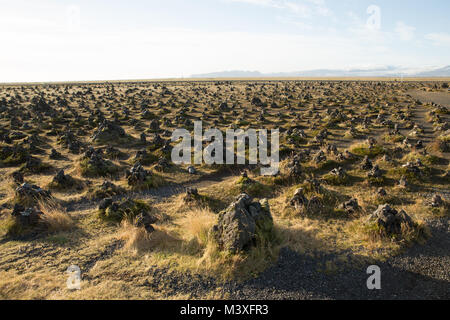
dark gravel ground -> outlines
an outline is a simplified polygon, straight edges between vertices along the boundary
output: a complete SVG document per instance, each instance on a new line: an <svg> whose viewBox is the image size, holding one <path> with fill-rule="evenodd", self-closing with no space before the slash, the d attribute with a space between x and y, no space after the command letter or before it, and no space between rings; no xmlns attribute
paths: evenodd
<svg viewBox="0 0 450 320"><path fill-rule="evenodd" d="M450 299L450 250L449 223L448 218L444 218L428 222L433 235L425 245L414 245L403 254L378 265L381 270L381 290L368 290L366 284L368 276L366 272L368 265L361 268L348 268L340 271L333 275L329 275L317 271L317 265L334 257L325 255L320 258L313 258L301 255L286 248L282 250L277 264L263 273L257 278L236 287L231 297L237 299L360 299Z"/></svg>

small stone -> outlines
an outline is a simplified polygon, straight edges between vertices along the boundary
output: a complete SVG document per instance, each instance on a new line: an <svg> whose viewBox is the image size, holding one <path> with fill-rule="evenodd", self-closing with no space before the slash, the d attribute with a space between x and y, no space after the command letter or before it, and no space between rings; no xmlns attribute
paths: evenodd
<svg viewBox="0 0 450 320"><path fill-rule="evenodd" d="M61 158L62 155L53 148L52 147L51 152L49 156L49 158L54 160L57 159Z"/></svg>
<svg viewBox="0 0 450 320"><path fill-rule="evenodd" d="M106 198L102 200L99 205L98 209L100 210L104 210L110 206L113 202L112 198Z"/></svg>
<svg viewBox="0 0 450 320"><path fill-rule="evenodd" d="M184 201L189 202L194 202L199 199L199 195L198 190L197 188L190 188L190 187L186 189L186 194L184 198Z"/></svg>
<svg viewBox="0 0 450 320"><path fill-rule="evenodd" d="M128 184L128 185L133 186L141 184L146 182L146 178L150 176L149 172L142 167L138 161L131 169L126 171L126 176Z"/></svg>
<svg viewBox="0 0 450 320"><path fill-rule="evenodd" d="M441 207L443 204L444 203L440 195L435 194L432 198L431 206L435 208L437 207Z"/></svg>
<svg viewBox="0 0 450 320"><path fill-rule="evenodd" d="M405 176L402 176L398 182L398 185L403 188L407 187L408 185L408 184L407 180Z"/></svg>
<svg viewBox="0 0 450 320"><path fill-rule="evenodd" d="M381 197L385 197L387 194L385 190L386 189L380 188L379 188L377 192L377 195Z"/></svg>
<svg viewBox="0 0 450 320"><path fill-rule="evenodd" d="M11 175L15 183L22 184L24 182L24 178L23 174L19 171L16 171L11 174Z"/></svg>
<svg viewBox="0 0 450 320"><path fill-rule="evenodd" d="M34 185L31 185L27 183L24 183L17 187L15 191L18 196L28 198L37 199L42 198L46 198L50 197L50 192L45 190L44 190L38 186Z"/></svg>
<svg viewBox="0 0 450 320"><path fill-rule="evenodd" d="M18 224L24 227L33 227L37 225L40 221L41 217L44 214L40 211L33 208L26 208L23 206L19 204L15 204L14 208L11 214L15 219Z"/></svg>
<svg viewBox="0 0 450 320"><path fill-rule="evenodd" d="M196 174L196 170L195 167L191 166L190 165L187 169L189 174Z"/></svg>
<svg viewBox="0 0 450 320"><path fill-rule="evenodd" d="M314 154L313 160L315 164L320 164L318 163L324 162L328 159L327 158L322 150L320 150L315 156Z"/></svg>
<svg viewBox="0 0 450 320"><path fill-rule="evenodd" d="M350 214L354 213L360 210L360 207L356 198L353 198L348 201L343 203L341 206L341 208Z"/></svg>
<svg viewBox="0 0 450 320"><path fill-rule="evenodd" d="M336 168L330 171L330 175L331 174L340 178L342 178L346 176L346 174L345 170L341 167L337 168Z"/></svg>
<svg viewBox="0 0 450 320"><path fill-rule="evenodd" d="M378 178L382 176L382 171L380 170L378 165L375 165L368 173L368 177L374 178Z"/></svg>
<svg viewBox="0 0 450 320"><path fill-rule="evenodd" d="M371 170L373 167L373 165L371 161L368 156L365 156L361 165L362 170Z"/></svg>
<svg viewBox="0 0 450 320"><path fill-rule="evenodd" d="M308 201L304 194L303 188L300 188L295 191L294 195L290 201L291 202L289 202L291 206L295 207L297 210L305 208L308 204Z"/></svg>
<svg viewBox="0 0 450 320"><path fill-rule="evenodd" d="M136 227L142 227L149 233L153 232L155 230L153 226L151 225L157 222L157 219L146 211L144 211L137 215L135 219L135 223L134 223Z"/></svg>

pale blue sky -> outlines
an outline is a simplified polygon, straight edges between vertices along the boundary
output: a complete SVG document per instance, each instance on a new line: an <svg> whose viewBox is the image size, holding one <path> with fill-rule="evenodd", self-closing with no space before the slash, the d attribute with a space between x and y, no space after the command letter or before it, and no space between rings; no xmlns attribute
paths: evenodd
<svg viewBox="0 0 450 320"><path fill-rule="evenodd" d="M92 0L88 1L34 0L0 0L0 35L2 42L0 53L0 82L121 79L140 79L188 76L192 74L229 70L257 70L263 72L286 72L326 68L330 69L367 68L392 65L413 69L444 66L450 64L450 27L449 22L450 0L412 0L371 1L359 0L196 0L132 1Z"/></svg>

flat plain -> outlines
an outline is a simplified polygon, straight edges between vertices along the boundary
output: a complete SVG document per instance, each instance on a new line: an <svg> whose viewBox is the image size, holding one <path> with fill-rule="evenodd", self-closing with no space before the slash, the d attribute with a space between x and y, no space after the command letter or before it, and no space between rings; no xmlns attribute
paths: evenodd
<svg viewBox="0 0 450 320"><path fill-rule="evenodd" d="M379 79L244 79L205 80L127 81L76 83L7 84L0 86L0 299L450 299L449 185L450 175L450 96L447 79L410 79L406 81ZM171 161L172 133L177 127L192 131L194 121L201 121L204 129L280 129L280 172L275 176L260 176L260 165L176 165ZM367 290L367 267L376 264L382 269L382 290ZM80 268L80 290L74 290L67 286L70 265Z"/></svg>

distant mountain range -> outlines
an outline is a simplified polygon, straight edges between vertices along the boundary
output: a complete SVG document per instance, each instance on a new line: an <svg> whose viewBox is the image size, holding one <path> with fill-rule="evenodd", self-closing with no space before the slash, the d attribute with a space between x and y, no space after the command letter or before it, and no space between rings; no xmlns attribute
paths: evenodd
<svg viewBox="0 0 450 320"><path fill-rule="evenodd" d="M411 69L389 66L379 68L365 69L352 69L344 70L322 69L300 71L294 72L272 73L263 73L256 71L241 71L241 70L217 72L202 74L195 74L190 77L195 78L264 78L287 77L402 77L450 77L450 65L445 67L433 68Z"/></svg>
<svg viewBox="0 0 450 320"><path fill-rule="evenodd" d="M450 75L450 66L446 66L446 67L436 69L427 71L421 72L416 75L419 77L449 77Z"/></svg>

